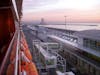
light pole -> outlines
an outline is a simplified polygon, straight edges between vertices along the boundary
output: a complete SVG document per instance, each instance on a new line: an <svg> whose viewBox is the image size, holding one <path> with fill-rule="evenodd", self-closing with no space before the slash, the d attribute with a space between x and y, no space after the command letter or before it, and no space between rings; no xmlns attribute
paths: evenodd
<svg viewBox="0 0 100 75"><path fill-rule="evenodd" d="M66 17L68 16L64 16L65 18L65 25L66 23Z"/></svg>
<svg viewBox="0 0 100 75"><path fill-rule="evenodd" d="M67 35L67 27L66 24L67 26L66 22L67 24L66 17L68 16L64 16L65 18L65 30Z"/></svg>

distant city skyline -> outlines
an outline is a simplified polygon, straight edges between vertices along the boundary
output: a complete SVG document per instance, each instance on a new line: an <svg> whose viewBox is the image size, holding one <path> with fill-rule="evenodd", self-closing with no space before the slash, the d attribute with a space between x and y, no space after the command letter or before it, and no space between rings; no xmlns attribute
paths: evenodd
<svg viewBox="0 0 100 75"><path fill-rule="evenodd" d="M100 22L100 0L24 0L23 7L23 16L22 21L27 21L36 23L34 22L40 22L41 18L44 18L47 23L64 23L64 16L67 16L66 19L67 22Z"/></svg>

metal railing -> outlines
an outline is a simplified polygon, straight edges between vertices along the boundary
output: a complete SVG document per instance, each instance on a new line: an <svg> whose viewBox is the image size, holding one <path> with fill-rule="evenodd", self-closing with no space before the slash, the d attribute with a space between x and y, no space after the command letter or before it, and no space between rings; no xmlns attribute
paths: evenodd
<svg viewBox="0 0 100 75"><path fill-rule="evenodd" d="M6 53L3 61L0 68L0 75L1 75L5 74L3 73L5 69L7 66L6 65L9 60L9 58L12 48L12 46L14 42L15 38L17 35L17 31L16 31L11 41Z"/></svg>
<svg viewBox="0 0 100 75"><path fill-rule="evenodd" d="M14 70L15 69L14 71L14 75L18 75L18 64L19 60L18 62L19 58L19 54L20 44L20 31L18 31L18 35L17 42L16 52L15 63L14 68L15 66Z"/></svg>
<svg viewBox="0 0 100 75"><path fill-rule="evenodd" d="M6 73L6 69L7 71L8 64L10 64L10 56L12 49L12 47L15 45L13 45L15 40L17 40L17 46L15 47L16 51L15 61L14 66L14 75L18 75L18 63L19 55L20 41L20 31L16 30L14 35L10 43L6 53L3 61L0 67L0 75L5 75Z"/></svg>
<svg viewBox="0 0 100 75"><path fill-rule="evenodd" d="M12 0L13 6L14 7L17 18L19 21L19 17L17 9L16 2L15 0Z"/></svg>

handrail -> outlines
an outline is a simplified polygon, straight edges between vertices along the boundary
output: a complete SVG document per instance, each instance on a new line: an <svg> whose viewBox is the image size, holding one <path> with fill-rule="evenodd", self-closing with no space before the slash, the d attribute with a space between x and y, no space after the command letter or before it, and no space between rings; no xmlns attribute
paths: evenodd
<svg viewBox="0 0 100 75"><path fill-rule="evenodd" d="M18 57L19 53L20 43L20 31L18 31L18 35L17 42L16 54L15 61L15 65L14 65L15 67L14 71L14 75L18 75L18 63L19 55Z"/></svg>
<svg viewBox="0 0 100 75"><path fill-rule="evenodd" d="M19 21L19 17L16 4L15 0L12 0L13 6L14 7L17 18Z"/></svg>
<svg viewBox="0 0 100 75"><path fill-rule="evenodd" d="M2 75L3 71L4 71L5 65L7 62L8 57L11 51L12 46L15 38L17 34L17 32L16 30L14 35L8 48L3 61L0 68L0 75Z"/></svg>

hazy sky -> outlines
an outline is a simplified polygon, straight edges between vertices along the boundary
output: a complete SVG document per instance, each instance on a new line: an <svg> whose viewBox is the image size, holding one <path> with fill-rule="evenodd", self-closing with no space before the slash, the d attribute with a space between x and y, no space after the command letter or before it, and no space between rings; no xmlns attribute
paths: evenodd
<svg viewBox="0 0 100 75"><path fill-rule="evenodd" d="M70 22L100 22L100 0L24 0L23 5L23 19L21 20L26 21L31 21L35 22L36 21L40 21L41 18L43 18L47 21L45 22L64 22L64 18L65 14L67 17L67 21Z"/></svg>

